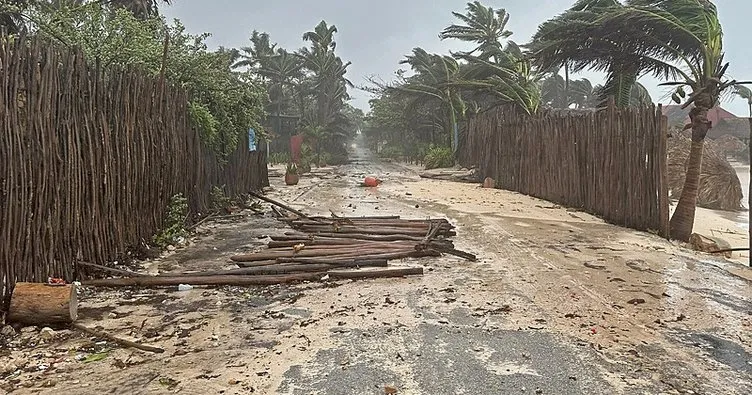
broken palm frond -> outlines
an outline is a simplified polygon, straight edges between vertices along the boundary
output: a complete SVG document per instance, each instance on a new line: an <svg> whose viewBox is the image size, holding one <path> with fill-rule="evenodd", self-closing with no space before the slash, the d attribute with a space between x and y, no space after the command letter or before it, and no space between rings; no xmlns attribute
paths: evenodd
<svg viewBox="0 0 752 395"><path fill-rule="evenodd" d="M742 187L736 172L724 155L720 152L712 141L706 140L703 153L702 165L697 203L698 207L729 211L738 211L742 210L741 202L743 198ZM668 177L669 189L671 198L678 199L681 194L686 174L686 167L688 163L688 156L692 140L683 133L674 133L672 137L668 139Z"/></svg>

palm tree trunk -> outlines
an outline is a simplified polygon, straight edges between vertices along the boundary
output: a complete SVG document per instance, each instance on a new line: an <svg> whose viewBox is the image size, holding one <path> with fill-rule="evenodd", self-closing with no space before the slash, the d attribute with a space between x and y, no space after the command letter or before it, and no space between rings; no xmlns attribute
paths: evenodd
<svg viewBox="0 0 752 395"><path fill-rule="evenodd" d="M568 108L570 104L569 99L570 95L569 94L569 90L570 80L568 62L566 62L564 67L565 71L565 93L564 91L565 99L565 107Z"/></svg>
<svg viewBox="0 0 752 395"><path fill-rule="evenodd" d="M750 148L752 145L752 103L750 103L750 116L748 120L749 124L749 129L748 150L750 165L750 180L752 181L752 148ZM752 222L751 224L748 217L749 246L749 266L752 267ZM752 183L750 181L748 188L748 210L752 210Z"/></svg>
<svg viewBox="0 0 752 395"><path fill-rule="evenodd" d="M690 111L690 117L692 121L692 140L685 179L680 198L675 211L670 221L670 235L672 239L683 241L688 241L692 233L694 223L696 206L699 189L699 183L702 165L702 160L705 136L710 129L710 123L707 119L708 107L700 107L698 102L698 105Z"/></svg>

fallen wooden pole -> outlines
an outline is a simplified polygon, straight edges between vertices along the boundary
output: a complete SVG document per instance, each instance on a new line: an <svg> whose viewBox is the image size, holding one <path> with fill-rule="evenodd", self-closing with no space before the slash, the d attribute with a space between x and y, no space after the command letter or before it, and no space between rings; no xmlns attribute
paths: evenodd
<svg viewBox="0 0 752 395"><path fill-rule="evenodd" d="M439 252L432 250L424 250L422 251L410 250L408 251L367 254L357 254L327 257L327 261L331 262L342 261L347 261L352 259L373 260L383 259L390 260L410 258L433 257L442 256ZM296 258L293 262L302 263L309 263L311 264L320 263L320 258ZM292 258L280 258L277 260L279 263L292 262ZM239 262L237 266L244 267L249 263Z"/></svg>
<svg viewBox="0 0 752 395"><path fill-rule="evenodd" d="M320 238L345 239L369 240L376 241L395 241L406 240L422 242L424 237L401 235L373 235L349 233L318 233L314 235L302 234L294 232L288 232L283 236L271 236L271 239L275 241L280 241L299 240L302 238L313 240Z"/></svg>
<svg viewBox="0 0 752 395"><path fill-rule="evenodd" d="M319 281L328 274L330 279L386 278L423 274L423 268L395 268L393 269L357 270L347 271L333 271L284 275L250 276L205 276L183 277L144 277L90 280L81 283L87 286L116 287L139 286L155 287L160 286L175 286L181 284L188 284L198 286L221 286L225 285L234 286L269 285L307 281Z"/></svg>
<svg viewBox="0 0 752 395"><path fill-rule="evenodd" d="M308 219L313 221L313 219L300 211L293 208L285 204L262 195L255 192L249 192L250 195L254 197L269 203L277 206L299 216L299 217Z"/></svg>
<svg viewBox="0 0 752 395"><path fill-rule="evenodd" d="M150 346L141 344L111 335L105 332L90 328L78 323L73 323L71 326L98 338L105 339L129 348L134 348L145 351L156 353L163 353L164 349L157 347Z"/></svg>
<svg viewBox="0 0 752 395"><path fill-rule="evenodd" d="M265 276L236 276L232 275L212 276L176 276L172 277L164 276L160 276L129 278L96 279L83 281L81 285L90 286L117 287L130 286L176 286L181 284L200 285L270 285L304 281L314 281L320 278L321 273L304 273L300 274Z"/></svg>
<svg viewBox="0 0 752 395"><path fill-rule="evenodd" d="M184 273L173 275L162 275L156 277L173 277L178 276L182 277L197 276L245 275L256 275L285 274L311 272L320 272L338 268L367 267L387 267L388 263L387 259L363 260L351 260L341 262L335 261L320 260L313 264L299 263L291 260L290 264L284 264L278 263L273 265L245 267L234 269L212 271L191 273Z"/></svg>
<svg viewBox="0 0 752 395"><path fill-rule="evenodd" d="M124 270L112 268L105 266L83 261L77 261L76 264L97 269L114 274L131 277L148 276L148 275L131 271Z"/></svg>
<svg viewBox="0 0 752 395"><path fill-rule="evenodd" d="M280 258L313 257L321 257L350 254L366 254L372 252L376 252L400 250L406 250L412 246L400 245L391 246L381 245L377 247L359 246L340 248L318 249L304 249L299 251L289 250L267 250L253 254L236 255L229 258L234 262L250 262L270 260Z"/></svg>
<svg viewBox="0 0 752 395"><path fill-rule="evenodd" d="M436 245L432 243L429 247L443 253L452 255L468 260L472 262L478 261L476 255L463 251L439 245Z"/></svg>
<svg viewBox="0 0 752 395"><path fill-rule="evenodd" d="M423 267L412 267L410 268L395 268L375 270L345 271L336 270L326 272L332 279L350 279L373 278L402 277L412 275L423 275Z"/></svg>
<svg viewBox="0 0 752 395"><path fill-rule="evenodd" d="M267 243L267 247L271 249L290 247L295 246L299 244L304 244L307 246L332 245L351 245L360 243L360 241L356 239L320 239L322 240L316 239L296 239L298 240L282 241L272 241Z"/></svg>

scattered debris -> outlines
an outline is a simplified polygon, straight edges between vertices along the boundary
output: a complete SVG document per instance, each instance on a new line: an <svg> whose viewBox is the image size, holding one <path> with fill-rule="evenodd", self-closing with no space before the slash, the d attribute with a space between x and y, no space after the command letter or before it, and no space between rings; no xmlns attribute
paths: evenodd
<svg viewBox="0 0 752 395"><path fill-rule="evenodd" d="M447 169L434 169L425 171L418 174L421 178L441 180L466 183L476 183L481 182L482 178L477 169Z"/></svg>
<svg viewBox="0 0 752 395"><path fill-rule="evenodd" d="M637 305L646 303L646 300L641 298L637 298L630 300L627 302L628 304Z"/></svg>
<svg viewBox="0 0 752 395"><path fill-rule="evenodd" d="M90 334L96 337L108 340L116 343L126 347L134 348L145 351L157 353L163 353L164 349L157 347L149 346L136 343L131 341L116 337L105 332L87 327L81 324L74 323L70 326Z"/></svg>
<svg viewBox="0 0 752 395"><path fill-rule="evenodd" d="M375 177L369 176L364 178L363 186L368 187L376 187L380 185L383 181Z"/></svg>

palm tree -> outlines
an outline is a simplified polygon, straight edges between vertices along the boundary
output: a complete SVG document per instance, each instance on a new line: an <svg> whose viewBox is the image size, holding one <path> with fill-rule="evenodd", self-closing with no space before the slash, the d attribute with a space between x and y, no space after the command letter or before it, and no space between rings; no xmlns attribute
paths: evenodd
<svg viewBox="0 0 752 395"><path fill-rule="evenodd" d="M165 4L171 4L172 0L106 0L107 3L115 7L123 8L128 10L140 19L146 19L158 15L158 6L160 3Z"/></svg>
<svg viewBox="0 0 752 395"><path fill-rule="evenodd" d="M588 68L608 72L608 79L603 91L616 95L622 106L628 103L636 78L645 73L675 81L666 84L677 87L674 97L685 108L694 105L689 114L691 122L687 127L692 129L692 142L684 187L670 224L671 238L688 241L693 228L704 142L711 125L707 118L708 110L719 103L720 94L737 83L724 78L729 65L724 60L722 29L715 5L708 0L627 0L624 5L614 0L580 0L565 14L543 24L534 38L542 41L530 45L537 63L542 66L549 66L569 61L579 70Z"/></svg>
<svg viewBox="0 0 752 395"><path fill-rule="evenodd" d="M332 52L336 49L336 44L334 40L334 34L338 32L338 31L335 25L329 26L326 21L322 20L313 30L303 34L303 40L312 43L313 52L319 51L322 52Z"/></svg>
<svg viewBox="0 0 752 395"><path fill-rule="evenodd" d="M242 47L240 48L241 52L240 59L232 66L235 68L247 67L254 68L258 67L262 59L275 55L276 44L271 44L269 34L264 32L259 32L255 30L252 33L250 38L251 46Z"/></svg>
<svg viewBox="0 0 752 395"><path fill-rule="evenodd" d="M588 69L607 73L607 80L600 92L601 105L610 96L614 97L616 106L629 106L633 87L641 74L652 73L667 79L679 77L679 70L672 65L654 58L640 49L639 43L619 36L620 32L630 29L626 21L618 19L610 19L608 24L604 23L605 18L627 8L617 0L579 0L571 8L561 15L541 24L528 47L533 63L541 70L550 70L568 66L570 72L578 72Z"/></svg>
<svg viewBox="0 0 752 395"><path fill-rule="evenodd" d="M465 113L466 104L462 97L461 87L459 85L462 81L460 75L460 65L454 57L443 55L431 54L421 48L414 48L412 53L399 63L409 65L416 75L407 79L406 83L392 88L399 92L412 98L410 106L414 106L423 101L435 102L441 108L444 115L441 125L448 136L452 136L452 147L456 150L458 141L456 136L457 122Z"/></svg>
<svg viewBox="0 0 752 395"><path fill-rule="evenodd" d="M749 108L749 117L752 118L752 89L749 88L743 85L736 85L732 88L734 89L734 94L743 99L746 100Z"/></svg>
<svg viewBox="0 0 752 395"><path fill-rule="evenodd" d="M439 35L440 39L456 39L467 42L472 42L477 44L476 48L465 54L473 54L480 51L480 57L488 60L493 52L502 50L501 40L506 39L512 35L511 31L506 30L506 26L509 20L509 16L504 9L495 10L491 7L485 7L479 1L467 2L466 15L456 12L451 13L465 24L461 25L454 24L444 29ZM498 59L494 59L498 63Z"/></svg>
<svg viewBox="0 0 752 395"><path fill-rule="evenodd" d="M280 134L281 130L281 120L280 116L288 100L286 93L287 89L292 87L292 83L293 79L298 78L302 67L302 62L300 58L293 54L285 50L280 48L275 55L267 57L261 59L258 74L269 80L268 93L270 101L270 113L274 114L276 119L275 132Z"/></svg>

